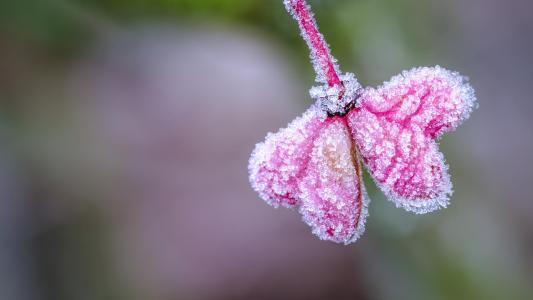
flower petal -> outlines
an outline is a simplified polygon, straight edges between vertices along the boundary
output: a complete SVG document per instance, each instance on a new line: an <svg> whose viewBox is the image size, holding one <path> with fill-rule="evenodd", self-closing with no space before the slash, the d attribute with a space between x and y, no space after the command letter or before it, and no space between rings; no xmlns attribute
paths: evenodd
<svg viewBox="0 0 533 300"><path fill-rule="evenodd" d="M468 118L475 105L475 97L472 89L458 73L451 72L439 67L431 68L416 68L394 77L378 89L366 89L360 97L360 108L352 111L347 117L354 138L359 147L366 165L377 184L396 205L417 213L425 213L447 206L452 190L452 186L447 170L447 166L435 140L443 134L456 128L463 121Z"/></svg>
<svg viewBox="0 0 533 300"><path fill-rule="evenodd" d="M303 216L304 221L313 228L313 233L325 240L348 244L356 241L364 231L365 220L368 214L367 209L368 202L361 178L361 167L357 155L356 149L344 119L340 118L333 118L328 120L315 141L305 178L300 184L301 200L300 212Z"/></svg>
<svg viewBox="0 0 533 300"><path fill-rule="evenodd" d="M276 133L269 133L266 137L264 142L257 144L252 153L249 163L249 178L252 186L267 203L275 207L283 206L288 207L292 207L300 203L298 196L298 183L304 176L304 171L310 159L310 154L313 146L313 142L316 137L326 118L326 114L321 111L316 107L312 106L300 117L292 121L287 127L280 130Z"/></svg>

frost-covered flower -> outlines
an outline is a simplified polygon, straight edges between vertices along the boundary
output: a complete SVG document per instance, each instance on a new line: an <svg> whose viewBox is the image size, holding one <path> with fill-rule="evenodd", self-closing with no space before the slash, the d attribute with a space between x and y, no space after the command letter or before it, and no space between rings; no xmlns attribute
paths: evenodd
<svg viewBox="0 0 533 300"><path fill-rule="evenodd" d="M348 244L357 240L363 232L369 200L366 194L362 179L361 158L378 186L397 206L416 213L423 214L447 206L452 192L452 186L445 161L436 141L445 133L453 130L466 120L476 105L474 91L462 76L438 66L415 68L396 76L378 88L362 88L352 73L339 75L339 69L323 37L319 32L309 7L304 0L285 0L286 7L298 22L303 36L311 50L311 57L320 86L311 88L310 95L317 101L304 114L276 133L269 133L264 142L257 144L249 161L250 181L253 187L266 202L275 207L281 206L298 208L304 220L321 239Z"/></svg>

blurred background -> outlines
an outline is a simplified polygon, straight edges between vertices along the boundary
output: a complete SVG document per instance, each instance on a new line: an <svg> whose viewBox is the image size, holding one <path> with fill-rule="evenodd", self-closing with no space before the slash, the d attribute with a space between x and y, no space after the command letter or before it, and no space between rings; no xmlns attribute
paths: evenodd
<svg viewBox="0 0 533 300"><path fill-rule="evenodd" d="M0 0L0 300L47 300L122 299L135 300L214 299L533 299L533 138L533 103L530 91L533 78L533 2L525 0L349 0L311 1L319 24L343 70L355 72L363 85L377 85L400 71L415 66L438 64L470 76L481 106L459 130L444 137L440 145L450 165L455 191L450 208L420 217L393 207L366 177L372 201L365 235L354 245L344 246L318 240L294 211L270 208L250 188L247 176L247 159L256 142L302 113L311 102L306 92L315 79L306 48L294 23L279 0Z"/></svg>

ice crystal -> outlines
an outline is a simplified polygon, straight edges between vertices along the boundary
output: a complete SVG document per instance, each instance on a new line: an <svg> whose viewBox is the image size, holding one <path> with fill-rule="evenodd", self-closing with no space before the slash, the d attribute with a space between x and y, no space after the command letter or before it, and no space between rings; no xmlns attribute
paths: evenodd
<svg viewBox="0 0 533 300"><path fill-rule="evenodd" d="M355 77L355 75L351 73L347 73L340 76L343 84L339 86L335 86L331 87L328 85L315 86L310 89L309 93L312 98L316 100L322 109L331 115L344 115L352 108L357 105L356 100L358 94L361 90L361 86Z"/></svg>
<svg viewBox="0 0 533 300"><path fill-rule="evenodd" d="M300 180L304 177L304 172L307 166L313 146L313 142L326 118L326 114L315 106L312 106L300 117L294 120L285 128L276 133L269 133L263 143L257 144L251 156L249 163L249 167L250 181L253 187L266 202L275 207L281 206L288 207L292 207L300 203L298 195L299 193L298 185Z"/></svg>
<svg viewBox="0 0 533 300"><path fill-rule="evenodd" d="M314 233L322 239L347 244L357 240L363 232L367 211L367 199L361 179L361 168L351 135L344 119L335 118L325 124L314 142L314 146L310 156L305 176L299 185L301 202L300 211L305 222L312 227Z"/></svg>
<svg viewBox="0 0 533 300"><path fill-rule="evenodd" d="M336 86L340 84L340 79L338 75L340 71L335 59L333 57L329 48L322 35L318 30L318 27L309 6L304 0L284 0L284 3L287 10L295 19L299 25L301 34L310 49L311 49L310 56L316 75L316 81L322 83L326 83L332 86Z"/></svg>
<svg viewBox="0 0 533 300"><path fill-rule="evenodd" d="M316 25L308 6L304 0L285 0L285 5L298 22L303 36L311 50L311 56L317 75L317 80L324 85L311 88L310 94L317 102L301 116L276 133L269 133L264 142L258 144L252 154L249 164L250 180L253 187L265 201L273 206L298 207L303 219L321 239L347 244L354 242L363 234L369 200L362 182L361 158L376 183L392 202L399 207L420 214L430 212L448 205L452 187L447 165L436 141L445 133L453 130L469 117L476 104L474 91L462 76L438 66L415 68L396 76L379 87L362 89L353 74L338 75L338 67Z"/></svg>
<svg viewBox="0 0 533 300"><path fill-rule="evenodd" d="M378 186L383 190L396 205L417 213L426 213L447 205L453 188L447 171L447 166L435 140L444 133L454 129L469 116L474 106L475 100L472 89L460 75L437 66L432 68L416 68L396 76L377 89L366 88L360 97L361 109L351 111L348 115L348 122L366 165Z"/></svg>

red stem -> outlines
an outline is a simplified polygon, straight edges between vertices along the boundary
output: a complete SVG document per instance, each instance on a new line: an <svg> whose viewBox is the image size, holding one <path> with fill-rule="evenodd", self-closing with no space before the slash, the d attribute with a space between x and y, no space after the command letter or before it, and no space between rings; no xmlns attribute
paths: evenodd
<svg viewBox="0 0 533 300"><path fill-rule="evenodd" d="M323 36L319 31L315 20L311 12L310 7L305 0L285 0L285 5L299 24L302 35L306 41L311 52L311 56L315 70L319 78L324 78L330 87L338 86L342 88L343 86L339 76L339 71L334 59L330 52L328 45L327 45Z"/></svg>

